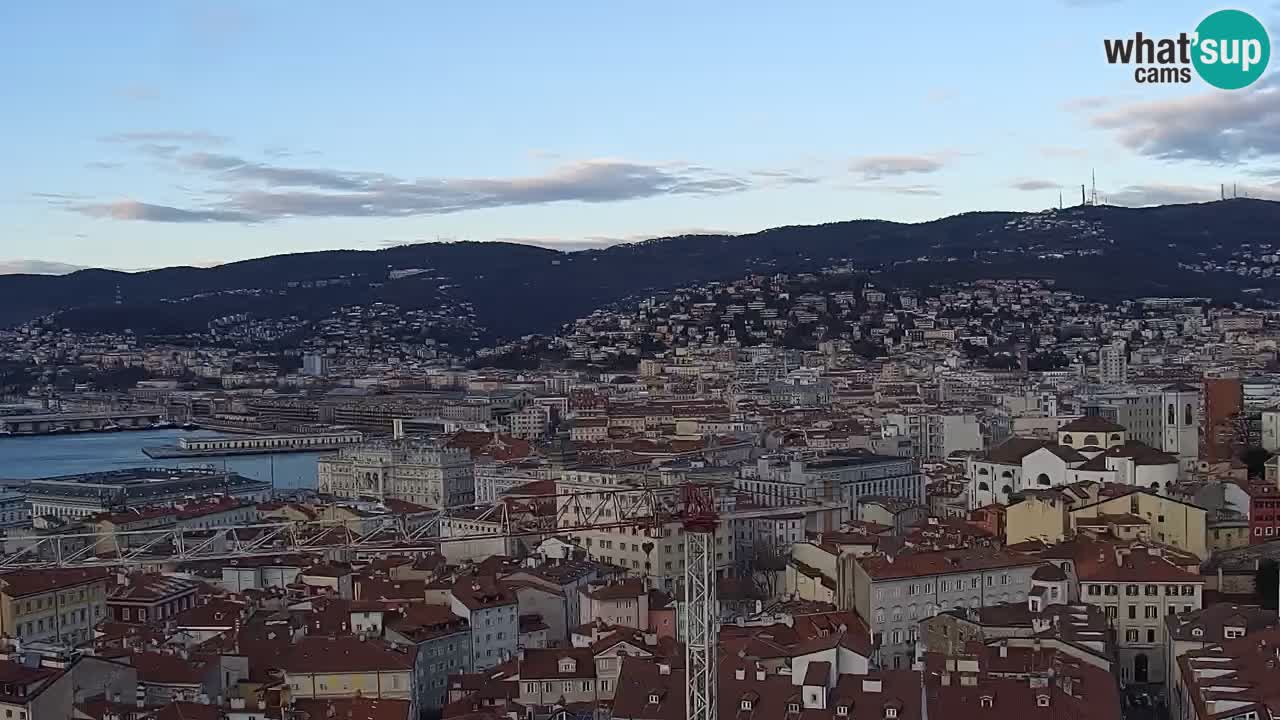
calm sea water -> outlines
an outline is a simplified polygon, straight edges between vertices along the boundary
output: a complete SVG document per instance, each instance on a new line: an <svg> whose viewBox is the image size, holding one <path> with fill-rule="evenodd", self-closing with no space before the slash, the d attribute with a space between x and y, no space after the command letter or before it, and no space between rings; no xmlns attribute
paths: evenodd
<svg viewBox="0 0 1280 720"><path fill-rule="evenodd" d="M263 481L274 481L277 488L316 488L316 460L324 453L285 453L270 455L235 456L176 460L152 460L141 451L144 446L174 445L179 437L205 438L226 436L222 433L202 430L192 431L166 429L93 434L16 437L0 437L0 479L27 479L133 467L213 467L226 469Z"/></svg>

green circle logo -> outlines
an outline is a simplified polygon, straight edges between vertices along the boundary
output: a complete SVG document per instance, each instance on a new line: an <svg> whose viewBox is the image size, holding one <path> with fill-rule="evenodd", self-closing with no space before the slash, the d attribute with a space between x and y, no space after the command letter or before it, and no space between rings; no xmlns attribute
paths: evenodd
<svg viewBox="0 0 1280 720"><path fill-rule="evenodd" d="M1264 72L1268 63L1270 51L1269 37L1264 26L1250 14L1237 10L1220 10L1206 17L1197 27L1193 63L1200 77L1214 87L1229 90L1244 88L1257 80Z"/></svg>

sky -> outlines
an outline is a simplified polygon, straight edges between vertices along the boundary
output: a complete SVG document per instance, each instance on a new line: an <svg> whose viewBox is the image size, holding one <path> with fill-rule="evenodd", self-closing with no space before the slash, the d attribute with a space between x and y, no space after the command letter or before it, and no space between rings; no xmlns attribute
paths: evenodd
<svg viewBox="0 0 1280 720"><path fill-rule="evenodd" d="M337 248L369 249L434 240L516 241L570 250L682 233L752 231L776 226L871 218L916 222L972 210L1035 210L1075 201L1095 170L1099 195L1112 204L1138 205L1212 200L1224 182L1256 197L1280 197L1280 59L1249 89L1220 92L1205 84L1136 84L1131 68L1106 64L1103 38L1177 35L1222 6L1175 0L917 0L906 2L707 0L675 2L521 1L310 3L50 0L0 5L0 137L0 272L62 272L85 266L127 269L214 264L274 254ZM1256 15L1280 40L1280 2L1235 6Z"/></svg>

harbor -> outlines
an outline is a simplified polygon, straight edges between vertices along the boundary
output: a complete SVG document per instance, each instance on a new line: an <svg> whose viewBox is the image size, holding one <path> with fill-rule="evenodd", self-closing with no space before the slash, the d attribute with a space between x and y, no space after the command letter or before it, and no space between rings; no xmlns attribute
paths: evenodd
<svg viewBox="0 0 1280 720"><path fill-rule="evenodd" d="M207 430L184 431L177 428L140 430L131 432L71 434L8 437L0 440L0 477L11 481L109 470L161 465L177 468L197 467L231 471L258 480L271 483L278 489L314 489L317 483L316 462L325 450L260 453L212 458L184 458L152 459L143 452L144 447L170 445L175 446L183 439L210 439L243 437Z"/></svg>
<svg viewBox="0 0 1280 720"><path fill-rule="evenodd" d="M171 459L283 453L332 451L345 446L356 445L364 440L364 434L357 431L338 431L295 434L235 437L198 438L180 437L175 445L146 446L141 449L146 456L155 459Z"/></svg>

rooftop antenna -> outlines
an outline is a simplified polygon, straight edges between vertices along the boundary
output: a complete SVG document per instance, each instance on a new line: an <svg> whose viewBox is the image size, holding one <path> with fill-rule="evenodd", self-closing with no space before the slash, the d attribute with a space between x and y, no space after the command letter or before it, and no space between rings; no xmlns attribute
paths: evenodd
<svg viewBox="0 0 1280 720"><path fill-rule="evenodd" d="M1060 189L1059 196L1059 208L1060 210L1064 209L1063 196L1063 195Z"/></svg>
<svg viewBox="0 0 1280 720"><path fill-rule="evenodd" d="M1081 205L1083 206L1087 205L1086 193L1085 188L1086 187L1083 183L1081 186Z"/></svg>
<svg viewBox="0 0 1280 720"><path fill-rule="evenodd" d="M1221 184L1220 185L1220 198L1221 200L1225 200L1225 183Z"/></svg>
<svg viewBox="0 0 1280 720"><path fill-rule="evenodd" d="M1091 170L1091 188L1092 186L1091 195L1092 203L1095 207L1098 203L1098 200L1096 186L1096 170Z"/></svg>
<svg viewBox="0 0 1280 720"><path fill-rule="evenodd" d="M1235 183L1233 183L1233 198L1238 198L1238 185Z"/></svg>

